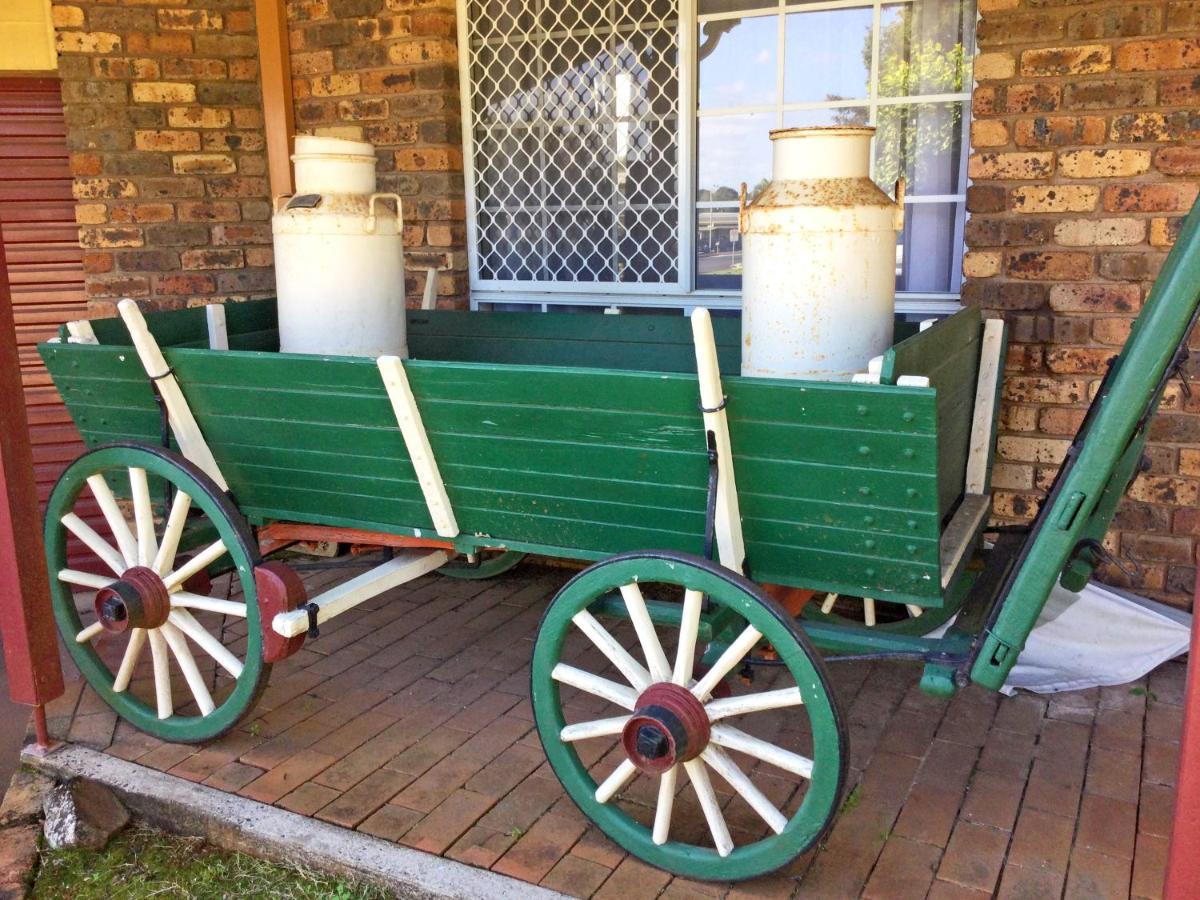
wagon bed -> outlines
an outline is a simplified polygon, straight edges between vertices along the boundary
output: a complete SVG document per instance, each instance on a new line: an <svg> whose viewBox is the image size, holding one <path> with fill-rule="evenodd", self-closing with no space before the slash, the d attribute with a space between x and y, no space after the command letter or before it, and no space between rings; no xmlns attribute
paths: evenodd
<svg viewBox="0 0 1200 900"><path fill-rule="evenodd" d="M497 547L589 560L646 547L701 553L705 547L708 458L691 333L682 316L602 316L424 311L409 313L408 379L460 530L458 550ZM907 337L883 358L879 385L739 378L739 319L713 319L741 508L747 565L759 581L940 608L986 514L986 471L994 405L987 404L984 474L974 495L963 499L984 328L977 311L968 310ZM374 359L279 354L273 300L226 305L229 350L210 350L203 308L145 315L243 514L255 525L279 521L330 525L417 537L435 529ZM154 390L119 318L91 322L97 343L42 344L42 355L88 447L115 441L159 442L163 426ZM929 377L929 388L895 386L901 375Z"/></svg>

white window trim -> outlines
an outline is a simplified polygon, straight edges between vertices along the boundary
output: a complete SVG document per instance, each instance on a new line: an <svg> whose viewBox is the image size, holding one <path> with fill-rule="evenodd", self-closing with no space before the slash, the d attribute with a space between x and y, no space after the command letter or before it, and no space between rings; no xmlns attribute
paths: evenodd
<svg viewBox="0 0 1200 900"><path fill-rule="evenodd" d="M741 291L696 288L696 209L729 207L721 201L696 201L698 127L700 118L725 114L783 113L802 110L868 106L871 122L879 105L912 103L911 97L878 98L876 79L872 79L868 97L854 100L779 104L698 111L699 75L696 54L700 23L695 0L678 0L679 95L677 108L678 202L679 226L677 264L678 279L675 283L549 282L487 280L480 277L477 241L473 116L471 97L469 29L467 19L468 0L456 0L460 106L461 110L470 306L473 311L511 303L545 311L554 306L678 308L686 313L699 306L717 309L741 309ZM940 292L897 292L896 312L913 315L942 315L960 307L960 291ZM940 202L960 203L954 230L955 255L961 260L965 222L964 194L906 196L905 205ZM971 88L962 92L919 96L921 102L961 102L964 108L961 166L966 167L971 117ZM787 7L789 0L777 0L754 8L702 16L708 21L778 13ZM832 0L804 5L804 12L862 7L873 0ZM880 6L874 3L872 72L878 69ZM778 67L786 66L784 31L779 29ZM914 0L888 0L902 4Z"/></svg>

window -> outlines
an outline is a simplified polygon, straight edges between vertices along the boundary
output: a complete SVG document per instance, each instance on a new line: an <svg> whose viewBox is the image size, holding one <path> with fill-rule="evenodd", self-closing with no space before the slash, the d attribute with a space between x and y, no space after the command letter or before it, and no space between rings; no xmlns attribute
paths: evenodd
<svg viewBox="0 0 1200 900"><path fill-rule="evenodd" d="M752 194L770 178L770 129L799 125L875 124L872 176L889 194L900 175L907 179L906 226L897 246L897 286L903 310L936 311L954 307L959 291L974 15L973 0L840 0L770 3L765 0L459 0L473 305L505 305L738 306L742 246L737 231L737 188L746 181Z"/></svg>

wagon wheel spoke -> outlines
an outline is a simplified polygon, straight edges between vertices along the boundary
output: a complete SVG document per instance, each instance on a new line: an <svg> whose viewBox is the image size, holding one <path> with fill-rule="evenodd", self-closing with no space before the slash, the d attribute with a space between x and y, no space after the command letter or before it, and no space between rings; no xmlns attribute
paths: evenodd
<svg viewBox="0 0 1200 900"><path fill-rule="evenodd" d="M813 760L751 735L732 726L714 723L711 727L711 743L724 748L744 753L766 762L776 767L808 779L812 778Z"/></svg>
<svg viewBox="0 0 1200 900"><path fill-rule="evenodd" d="M202 649L219 665L235 679L240 676L243 669L243 664L215 638L185 609L173 609L169 615L169 621Z"/></svg>
<svg viewBox="0 0 1200 900"><path fill-rule="evenodd" d="M73 512L61 517L60 522L77 538L83 543L116 574L120 575L127 568L123 555L102 537L81 518Z"/></svg>
<svg viewBox="0 0 1200 900"><path fill-rule="evenodd" d="M671 677L671 669L650 616L640 589L635 582L621 586L620 590L643 652L650 673L655 681L668 681Z"/></svg>
<svg viewBox="0 0 1200 900"><path fill-rule="evenodd" d="M636 690L643 691L651 682L650 673L639 663L630 654L586 608L575 615L572 621L622 674Z"/></svg>
<svg viewBox="0 0 1200 900"><path fill-rule="evenodd" d="M224 542L218 539L200 552L181 567L163 578L164 583L169 591L175 590L190 578L203 570L220 558L227 552Z"/></svg>
<svg viewBox="0 0 1200 900"><path fill-rule="evenodd" d="M153 510L146 471L139 467L130 467L128 471L133 504L137 543L137 561L139 566L149 566L155 557L157 550L157 544Z"/></svg>
<svg viewBox="0 0 1200 900"><path fill-rule="evenodd" d="M660 776L660 780L656 804L652 835L652 839L655 844L662 845L668 841L677 785L679 766L673 766Z"/></svg>
<svg viewBox="0 0 1200 900"><path fill-rule="evenodd" d="M758 712L774 710L803 704L803 698L798 686L720 699L711 701L704 706L710 721L717 721L724 718Z"/></svg>
<svg viewBox="0 0 1200 900"><path fill-rule="evenodd" d="M632 689L565 663L558 663L551 674L553 679L576 688L587 693L604 699L619 706L632 710L636 707L637 693Z"/></svg>
<svg viewBox="0 0 1200 900"><path fill-rule="evenodd" d="M182 491L176 491L164 530L163 536L151 567L160 575L166 573L174 563L179 544L192 502L190 496Z"/></svg>
<svg viewBox="0 0 1200 900"><path fill-rule="evenodd" d="M714 689L743 659L758 642L762 635L754 626L747 625L730 646L725 650L708 671L690 690L694 696L703 701L711 694Z"/></svg>
<svg viewBox="0 0 1200 900"><path fill-rule="evenodd" d="M107 577L68 568L60 569L57 576L62 582L80 587L102 589L112 584L114 579Z"/></svg>
<svg viewBox="0 0 1200 900"><path fill-rule="evenodd" d="M613 736L621 733L630 716L619 716L611 718L596 720L565 726L560 733L560 738L565 742L573 742L598 737Z"/></svg>
<svg viewBox="0 0 1200 900"><path fill-rule="evenodd" d="M723 857L728 856L735 848L716 795L704 766L699 760L691 760L683 764L701 806L718 854Z"/></svg>
<svg viewBox="0 0 1200 900"><path fill-rule="evenodd" d="M129 640L113 683L113 690L117 693L123 693L128 688L147 639L147 630L139 628L131 629Z"/></svg>
<svg viewBox="0 0 1200 900"><path fill-rule="evenodd" d="M157 709L157 715L160 720L170 719L174 715L174 710L168 650L163 636L158 629L148 631L148 635L152 656L154 681Z"/></svg>
<svg viewBox="0 0 1200 900"><path fill-rule="evenodd" d="M595 792L595 799L601 803L606 803L628 782L637 774L637 769L633 762L625 758L617 767L597 788Z"/></svg>
<svg viewBox="0 0 1200 900"><path fill-rule="evenodd" d="M204 679L199 670L182 632L168 621L158 629L161 633L172 653L189 687L202 715L207 715L215 709L215 705Z"/></svg>
<svg viewBox="0 0 1200 900"><path fill-rule="evenodd" d="M116 500L103 475L95 474L86 480L116 541L127 567L137 565L137 543L123 514L120 510Z"/></svg>
<svg viewBox="0 0 1200 900"><path fill-rule="evenodd" d="M79 631L75 638L77 643L86 643L103 633L104 629L103 623L97 622Z"/></svg>
<svg viewBox="0 0 1200 900"><path fill-rule="evenodd" d="M787 818L753 783L729 755L719 748L709 745L701 755L701 759L715 771L751 806L776 834L782 833L787 824Z"/></svg>
<svg viewBox="0 0 1200 900"><path fill-rule="evenodd" d="M227 600L180 590L173 593L170 598L171 606L176 609L180 608L202 610L242 618L247 616L246 603Z"/></svg>
<svg viewBox="0 0 1200 900"><path fill-rule="evenodd" d="M686 687L691 681L694 668L694 658L703 603L703 593L693 590L686 590L682 608L679 638L674 668L672 674L672 683Z"/></svg>

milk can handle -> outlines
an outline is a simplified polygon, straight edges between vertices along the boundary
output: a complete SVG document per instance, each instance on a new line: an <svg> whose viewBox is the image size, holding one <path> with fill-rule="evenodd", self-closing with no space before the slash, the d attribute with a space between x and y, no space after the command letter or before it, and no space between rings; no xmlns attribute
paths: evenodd
<svg viewBox="0 0 1200 900"><path fill-rule="evenodd" d="M280 201L286 201L295 195L288 193L284 193L275 196L273 199L273 212L277 213L281 211Z"/></svg>
<svg viewBox="0 0 1200 900"><path fill-rule="evenodd" d="M894 230L898 232L903 231L905 219L905 210L906 178L902 176L896 181L895 188L895 201L897 205L894 222Z"/></svg>
<svg viewBox="0 0 1200 900"><path fill-rule="evenodd" d="M370 195L368 209L369 214L366 223L366 232L374 233L376 226L376 203L382 199L390 199L395 201L397 214L397 227L400 232L403 227L403 217L402 198L397 194L389 192L378 192Z"/></svg>

